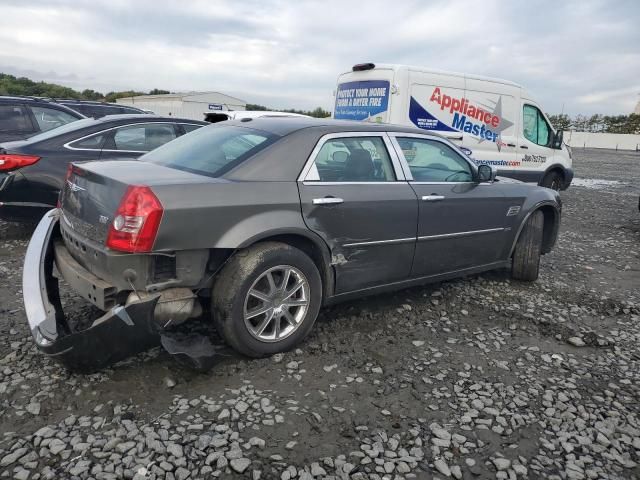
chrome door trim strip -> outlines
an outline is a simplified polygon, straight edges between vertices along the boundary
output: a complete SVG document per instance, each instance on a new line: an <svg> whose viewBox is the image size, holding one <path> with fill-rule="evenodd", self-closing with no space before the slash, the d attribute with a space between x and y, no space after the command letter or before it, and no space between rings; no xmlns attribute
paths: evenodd
<svg viewBox="0 0 640 480"><path fill-rule="evenodd" d="M407 238L402 238L385 240L373 241L357 242L353 243L343 244L343 247L348 248L365 246L388 245L415 242L416 238L414 237Z"/></svg>
<svg viewBox="0 0 640 480"><path fill-rule="evenodd" d="M496 228L479 230L460 232L444 234L435 235L427 236L419 236L417 241L426 241L438 239L452 238L472 236L474 235L492 233L503 231L505 230L504 226L499 228Z"/></svg>
<svg viewBox="0 0 640 480"><path fill-rule="evenodd" d="M380 185L378 186L387 185L396 185L401 184L406 186L408 184L404 181L374 182L352 182L354 181L346 182L339 182L335 181L327 182L307 180L302 182L304 186L332 186L355 185Z"/></svg>

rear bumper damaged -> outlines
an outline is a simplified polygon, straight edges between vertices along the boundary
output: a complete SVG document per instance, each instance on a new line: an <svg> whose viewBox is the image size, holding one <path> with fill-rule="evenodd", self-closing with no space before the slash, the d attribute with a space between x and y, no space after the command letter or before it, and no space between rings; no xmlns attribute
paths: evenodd
<svg viewBox="0 0 640 480"><path fill-rule="evenodd" d="M158 328L154 322L154 311L158 300L157 296L146 297L141 300L130 302L126 306L116 305L97 319L87 328L78 332L71 332L67 324L60 300L58 288L58 280L53 276L54 256L54 241L58 234L59 211L55 209L47 213L40 222L34 232L27 249L23 272L23 295L27 319L37 347L44 353L57 359L70 368L76 370L94 370L102 367L159 344L160 338ZM65 277L73 274L67 264L58 271L64 271ZM90 293L86 291L77 292L85 296Z"/></svg>

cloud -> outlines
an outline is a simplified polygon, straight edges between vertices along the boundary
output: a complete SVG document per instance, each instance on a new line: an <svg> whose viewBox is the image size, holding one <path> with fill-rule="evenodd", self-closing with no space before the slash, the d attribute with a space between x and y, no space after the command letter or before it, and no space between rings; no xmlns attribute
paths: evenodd
<svg viewBox="0 0 640 480"><path fill-rule="evenodd" d="M640 15L640 3L634 0L613 3L597 0L558 2L547 0L517 2L456 0L452 1L371 0L364 2L341 0L287 2L283 0L246 1L98 0L81 2L74 0L5 0L0 7L3 26L0 30L0 72L27 72L31 78L58 82L76 88L91 88L99 91L162 88L174 91L216 90L275 107L312 108L319 105L331 109L337 75L362 61L411 64L505 78L521 83L536 96L547 112L588 113L629 113L637 101L637 76L640 71L640 31L634 23ZM607 96L601 92L620 92Z"/></svg>

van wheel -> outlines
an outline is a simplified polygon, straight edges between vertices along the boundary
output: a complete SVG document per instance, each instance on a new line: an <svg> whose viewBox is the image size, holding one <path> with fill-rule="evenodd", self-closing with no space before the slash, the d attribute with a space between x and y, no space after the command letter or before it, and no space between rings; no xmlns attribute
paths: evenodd
<svg viewBox="0 0 640 480"><path fill-rule="evenodd" d="M230 259L218 276L214 284L212 294L212 310L215 326L226 342L238 352L251 357L261 357L289 350L303 340L313 328L321 303L322 295L322 284L319 272L313 261L299 249L279 242L264 242L240 252Z"/></svg>
<svg viewBox="0 0 640 480"><path fill-rule="evenodd" d="M534 281L538 278L539 272L539 266L542 246L544 217L542 211L536 210L528 219L517 241L512 260L512 278L524 281Z"/></svg>
<svg viewBox="0 0 640 480"><path fill-rule="evenodd" d="M562 188L563 184L563 176L559 172L554 170L547 173L544 177L540 184L541 186L552 189L558 191Z"/></svg>

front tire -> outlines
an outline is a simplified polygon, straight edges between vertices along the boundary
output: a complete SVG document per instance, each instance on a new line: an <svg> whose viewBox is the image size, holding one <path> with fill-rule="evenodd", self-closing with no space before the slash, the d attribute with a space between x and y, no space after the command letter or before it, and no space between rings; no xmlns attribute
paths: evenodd
<svg viewBox="0 0 640 480"><path fill-rule="evenodd" d="M541 186L552 189L559 192L562 188L564 182L564 178L560 172L554 170L547 173L543 178L540 184Z"/></svg>
<svg viewBox="0 0 640 480"><path fill-rule="evenodd" d="M544 215L542 211L537 210L528 218L524 227L520 234L514 250L512 261L512 276L514 279L531 282L537 280L539 273L539 266L542 247L544 220Z"/></svg>
<svg viewBox="0 0 640 480"><path fill-rule="evenodd" d="M322 297L322 283L317 267L307 255L295 247L277 242L266 242L255 245L233 256L219 274L213 286L212 299L212 309L215 326L226 342L238 352L251 357L262 357L289 350L303 340L311 330L318 314Z"/></svg>

